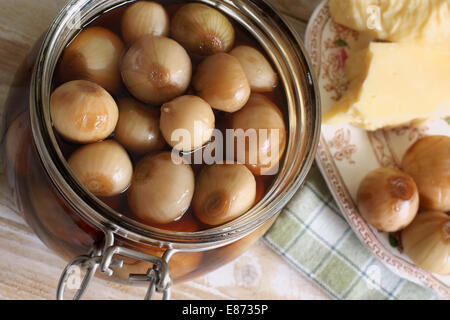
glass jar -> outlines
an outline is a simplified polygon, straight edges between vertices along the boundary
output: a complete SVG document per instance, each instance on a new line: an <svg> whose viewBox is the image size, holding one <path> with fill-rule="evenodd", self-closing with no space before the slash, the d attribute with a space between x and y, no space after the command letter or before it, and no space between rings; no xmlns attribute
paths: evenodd
<svg viewBox="0 0 450 320"><path fill-rule="evenodd" d="M73 175L59 147L52 128L49 111L49 104L53 74L62 51L83 26L102 13L134 1L116 0L72 0L62 11L50 27L32 55L19 70L7 101L5 118L7 129L3 144L8 182L18 207L27 222L46 245L70 262L64 271L58 289L58 298L63 298L66 281L75 266L84 267L87 271L79 291L75 294L75 298L80 298L94 274L117 281L137 281L149 284L147 299L156 291L163 293L165 298L169 297L171 279L178 281L189 279L219 267L237 257L266 232L282 209L302 184L313 162L320 129L320 102L316 83L309 60L298 36L272 7L264 1L250 0L203 0L199 1L216 8L244 27L257 41L266 52L277 71L286 96L288 140L285 154L275 181L263 198L246 214L222 226L196 232L168 231L139 223L115 211L84 188Z"/></svg>

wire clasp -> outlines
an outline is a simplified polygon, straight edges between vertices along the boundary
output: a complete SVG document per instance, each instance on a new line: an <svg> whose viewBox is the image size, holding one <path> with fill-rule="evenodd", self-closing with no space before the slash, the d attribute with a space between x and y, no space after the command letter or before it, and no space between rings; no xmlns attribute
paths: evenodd
<svg viewBox="0 0 450 320"><path fill-rule="evenodd" d="M80 300L87 290L89 285L98 269L107 276L111 276L115 273L111 267L123 268L123 260L115 257L117 255L127 257L146 262L152 263L153 267L148 269L147 274L129 274L129 280L136 282L149 282L149 286L144 300L151 300L156 292L161 293L163 301L170 298L172 280L170 276L169 267L168 263L175 251L171 249L166 250L161 258L156 256L121 246L114 246L114 236L111 231L106 234L105 244L103 249L94 248L89 255L82 255L75 258L67 265L63 271L58 284L57 293L57 300L64 300L64 294L69 278L76 267L86 269L86 273L72 300Z"/></svg>

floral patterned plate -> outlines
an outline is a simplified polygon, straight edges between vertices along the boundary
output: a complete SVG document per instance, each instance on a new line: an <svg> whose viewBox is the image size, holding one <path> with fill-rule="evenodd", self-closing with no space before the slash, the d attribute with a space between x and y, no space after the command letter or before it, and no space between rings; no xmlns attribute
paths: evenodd
<svg viewBox="0 0 450 320"><path fill-rule="evenodd" d="M393 167L398 166L406 150L418 139L424 136L438 134L450 136L450 125L444 120L436 120L417 127L407 127L369 132L348 125L336 126L323 125L321 138L316 160L337 203L352 228L365 246L382 262L394 272L400 276L429 287L442 297L450 299L450 276L444 276L430 273L418 267L404 254L390 244L388 234L379 232L367 224L360 215L354 201L358 186L367 173L379 167ZM348 83L344 74L344 63L350 51L365 47L373 39L336 23L332 19L329 12L328 1L324 1L317 8L309 22L306 34L306 47L309 52L317 77L321 92L322 106L323 112L327 112L335 101L339 99L347 88Z"/></svg>

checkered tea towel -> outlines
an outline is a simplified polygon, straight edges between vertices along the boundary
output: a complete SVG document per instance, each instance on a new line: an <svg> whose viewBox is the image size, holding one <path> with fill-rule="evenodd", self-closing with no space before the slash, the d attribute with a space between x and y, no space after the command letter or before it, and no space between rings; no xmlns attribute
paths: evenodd
<svg viewBox="0 0 450 320"><path fill-rule="evenodd" d="M264 238L267 243L290 263L313 281L333 298L338 299L438 299L430 290L398 277L376 260L360 242L337 207L317 167L313 166L303 188L293 198Z"/></svg>

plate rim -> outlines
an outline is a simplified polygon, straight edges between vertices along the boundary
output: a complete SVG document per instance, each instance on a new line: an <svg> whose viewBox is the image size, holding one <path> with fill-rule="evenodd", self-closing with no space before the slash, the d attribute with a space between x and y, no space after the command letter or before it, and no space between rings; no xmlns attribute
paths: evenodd
<svg viewBox="0 0 450 320"><path fill-rule="evenodd" d="M407 261L391 252L378 238L371 228L362 218L344 182L329 150L323 134L321 136L316 155L316 162L332 195L340 210L354 232L362 243L376 259L397 275L403 278L426 286L445 299L450 299L450 287L438 279L431 273L422 269L416 265ZM313 46L317 39L313 35L313 30L322 26L329 20L329 17L323 21L321 15L323 10L325 10L329 0L323 0L315 9L308 22L305 35L305 46L314 65L317 65L317 52L313 51ZM316 73L318 80L320 76Z"/></svg>

